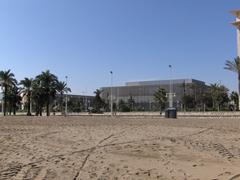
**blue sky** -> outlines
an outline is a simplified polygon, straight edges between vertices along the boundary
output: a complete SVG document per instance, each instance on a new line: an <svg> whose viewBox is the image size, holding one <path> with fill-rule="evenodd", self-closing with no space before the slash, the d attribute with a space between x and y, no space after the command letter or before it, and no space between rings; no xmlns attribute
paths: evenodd
<svg viewBox="0 0 240 180"><path fill-rule="evenodd" d="M224 84L231 90L237 89L237 80L234 74L223 69L226 60L236 58L236 30L229 24L235 19L228 11L240 8L239 0L162 0L40 0L0 0L0 70L12 69L19 81L25 77L34 77L42 71L48 69L62 80L68 74L70 87L75 94L85 93L90 94L97 88L110 85L110 71L114 71L114 85L124 85L125 81L170 79L169 64L173 66L172 78L194 78L210 83L218 82Z"/></svg>

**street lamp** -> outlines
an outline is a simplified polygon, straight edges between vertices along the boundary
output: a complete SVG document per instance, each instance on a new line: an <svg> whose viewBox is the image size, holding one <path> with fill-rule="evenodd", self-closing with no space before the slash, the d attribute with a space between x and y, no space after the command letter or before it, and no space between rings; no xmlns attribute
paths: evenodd
<svg viewBox="0 0 240 180"><path fill-rule="evenodd" d="M165 117L168 118L177 118L177 112L176 108L173 108L173 98L175 95L175 93L173 93L173 89L172 74L172 65L169 65L170 70L170 74L171 78L170 76L169 87L169 93L167 93L169 102L169 107L165 112Z"/></svg>
<svg viewBox="0 0 240 180"><path fill-rule="evenodd" d="M68 93L66 90L65 104L65 116L67 116L68 112L68 101L67 103L68 99ZM68 85L68 76L65 76L66 82L66 89Z"/></svg>
<svg viewBox="0 0 240 180"><path fill-rule="evenodd" d="M111 77L111 117L113 117L113 73L114 72L110 71Z"/></svg>
<svg viewBox="0 0 240 180"><path fill-rule="evenodd" d="M170 76L169 87L168 99L169 103L169 108L172 108L173 106L173 98L175 95L175 93L173 93L173 83L171 77L172 79L172 65L169 65L170 70L170 74L171 78Z"/></svg>
<svg viewBox="0 0 240 180"><path fill-rule="evenodd" d="M235 10L230 12L236 17L236 21L235 21L231 24L236 27L237 31L237 50L238 54L236 55L240 56L240 10Z"/></svg>
<svg viewBox="0 0 240 180"><path fill-rule="evenodd" d="M235 10L230 12L236 17L236 21L231 24L234 25L236 27L237 31L237 56L240 57L240 10ZM240 97L239 99L239 107L238 107L240 110ZM240 96L239 91L238 94Z"/></svg>

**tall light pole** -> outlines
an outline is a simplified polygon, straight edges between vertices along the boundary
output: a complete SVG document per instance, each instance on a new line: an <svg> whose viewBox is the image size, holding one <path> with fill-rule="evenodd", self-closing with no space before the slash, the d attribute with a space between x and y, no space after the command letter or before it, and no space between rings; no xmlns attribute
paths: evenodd
<svg viewBox="0 0 240 180"><path fill-rule="evenodd" d="M111 77L111 117L113 117L113 73L114 72L110 71Z"/></svg>
<svg viewBox="0 0 240 180"><path fill-rule="evenodd" d="M68 93L66 90L65 104L65 116L67 116L68 112ZM66 89L68 85L68 76L65 76L66 82Z"/></svg>
<svg viewBox="0 0 240 180"><path fill-rule="evenodd" d="M168 97L169 104L169 108L172 108L173 106L173 98L175 95L175 93L173 93L173 89L172 74L172 65L169 65L170 73L170 77L171 75L169 82L169 93L167 93Z"/></svg>
<svg viewBox="0 0 240 180"><path fill-rule="evenodd" d="M240 56L240 10L234 10L236 11L231 11L232 14L236 17L236 21L231 24L234 25L237 29L237 48L238 56Z"/></svg>
<svg viewBox="0 0 240 180"><path fill-rule="evenodd" d="M237 31L237 56L240 57L240 10L234 10L236 11L231 11L232 14L236 17L236 21L231 24L234 25L236 27ZM239 99L239 110L240 108L240 98ZM239 98L240 96L240 93L239 95L240 91L239 93L238 91Z"/></svg>
<svg viewBox="0 0 240 180"><path fill-rule="evenodd" d="M169 65L170 70L170 74L171 78L170 76L169 90L169 107L172 108L173 106L173 100L172 87L172 78L171 80L172 76L172 65Z"/></svg>

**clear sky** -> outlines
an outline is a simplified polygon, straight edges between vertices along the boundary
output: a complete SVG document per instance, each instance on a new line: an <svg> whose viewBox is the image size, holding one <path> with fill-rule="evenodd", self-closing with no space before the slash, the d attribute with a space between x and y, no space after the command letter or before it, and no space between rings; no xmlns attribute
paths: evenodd
<svg viewBox="0 0 240 180"><path fill-rule="evenodd" d="M170 75L168 65L172 63L173 69L172 78L194 78L210 83L220 82L225 85L231 90L237 89L237 80L234 74L223 69L226 60L236 58L236 30L229 24L235 19L228 11L235 9L240 9L240 0L109 0L4 0L0 0L0 70L12 69L19 81L25 77L34 77L42 71L48 69L62 80L68 75L73 93L78 94L84 93L91 94L97 88L110 85L110 70L114 72L114 85L124 85L125 81L169 79Z"/></svg>

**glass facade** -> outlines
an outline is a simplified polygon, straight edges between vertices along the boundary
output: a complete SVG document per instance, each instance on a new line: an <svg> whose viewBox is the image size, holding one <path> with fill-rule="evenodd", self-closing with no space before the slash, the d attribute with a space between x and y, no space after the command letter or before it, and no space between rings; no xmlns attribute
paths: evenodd
<svg viewBox="0 0 240 180"><path fill-rule="evenodd" d="M192 79L181 79L177 80L172 80L152 81L132 82L126 83L126 86L122 86L114 87L112 89L113 99L114 103L118 104L121 99L125 102L129 102L130 96L134 101L135 110L158 111L159 109L157 104L154 100L154 93L160 88L161 88L165 89L168 94L170 87L170 83L171 85L172 93L175 93L174 102L174 106L178 108L179 109L181 109L182 102L182 98L184 94L187 91L194 91L193 88L187 88L193 85L197 86L196 91L191 93L200 93L205 90L207 86L206 86L204 82ZM102 90L102 92L101 96L103 97L102 98L109 102L111 97L111 87L104 87L100 89ZM168 106L168 103L166 103L166 106Z"/></svg>
<svg viewBox="0 0 240 180"><path fill-rule="evenodd" d="M81 112L88 111L88 108L93 106L94 96L75 95L69 94L67 95L69 110L70 112L71 110L72 109L72 111L77 112ZM61 97L58 93L56 101L56 105L59 107L60 105L60 101L61 103L60 99ZM66 96L64 93L63 97L62 102L63 100L63 104L65 104ZM71 108L72 106L73 108Z"/></svg>

